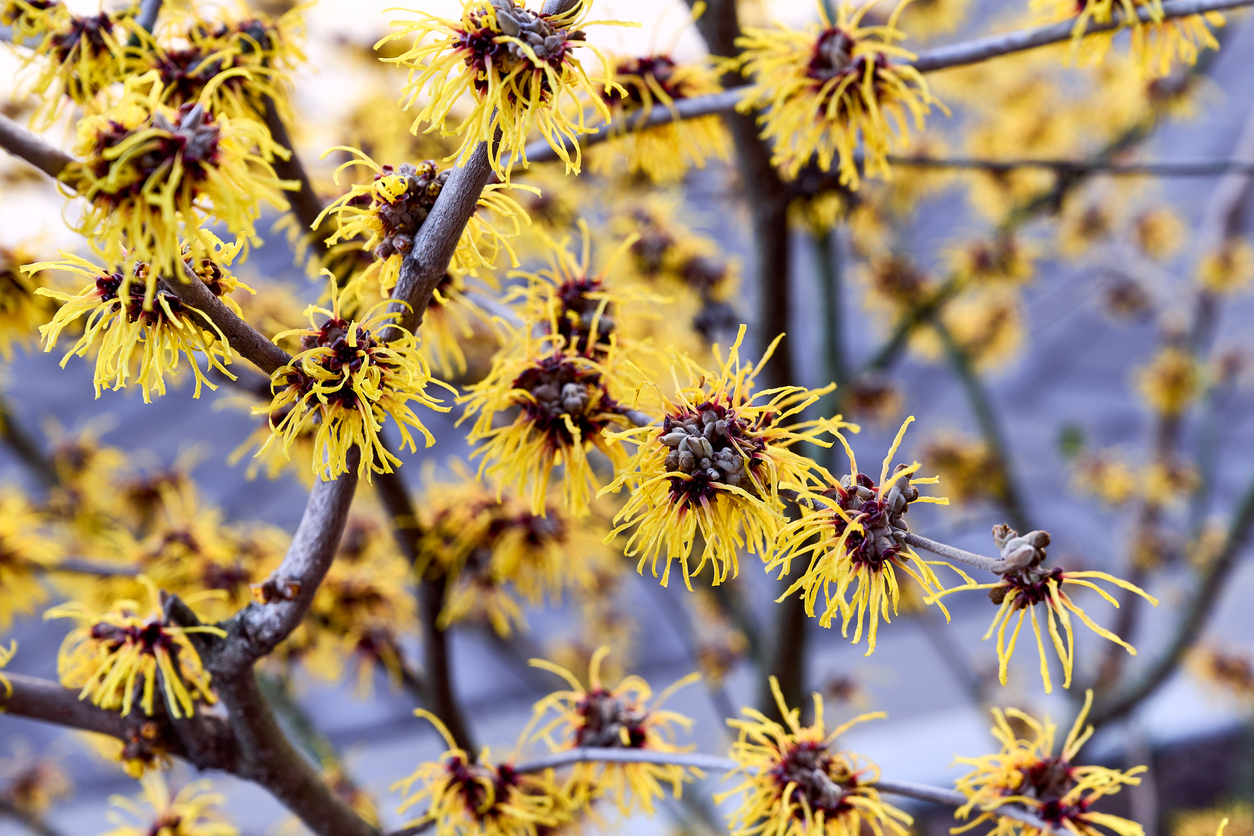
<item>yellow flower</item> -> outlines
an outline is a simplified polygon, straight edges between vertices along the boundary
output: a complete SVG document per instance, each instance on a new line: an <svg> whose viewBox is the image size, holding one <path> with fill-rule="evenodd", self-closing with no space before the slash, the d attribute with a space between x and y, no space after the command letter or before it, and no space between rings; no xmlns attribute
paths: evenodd
<svg viewBox="0 0 1254 836"><path fill-rule="evenodd" d="M49 753L39 756L31 752L23 742L13 742L14 757L0 759L0 777L6 780L5 801L22 814L33 819L41 819L54 803L71 795L74 787L59 763L60 757ZM4 650L0 647L0 667L3 667Z"/></svg>
<svg viewBox="0 0 1254 836"><path fill-rule="evenodd" d="M1195 677L1208 685L1216 687L1243 704L1254 707L1254 661L1250 656L1236 652L1232 652L1211 646L1195 648L1189 655L1187 661L1187 668Z"/></svg>
<svg viewBox="0 0 1254 836"><path fill-rule="evenodd" d="M1059 831L1082 836L1102 836L1103 828L1121 836L1142 836L1143 827L1126 819L1088 809L1102 798L1118 792L1124 785L1139 785L1144 766L1122 771L1099 766L1081 766L1074 763L1077 753L1093 732L1093 726L1083 728L1092 700L1092 691L1087 691L1085 704L1057 755L1053 754L1056 727L1047 717L1043 724L1020 710L993 708L993 736L1003 745L999 753L972 758L956 757L956 763L972 766L974 770L955 781L955 787L968 801L956 810L955 816L964 820L977 811L976 819L952 832L966 832L986 822L994 822L996 836L1043 836L1043 830L999 814L1000 808L1025 808ZM1026 729L1029 736L1020 737L1015 728Z"/></svg>
<svg viewBox="0 0 1254 836"><path fill-rule="evenodd" d="M140 707L147 716L152 716L159 679L167 710L176 718L193 715L196 699L212 704L217 700L210 688L210 679L188 635L198 633L226 636L225 632L213 626L186 627L166 622L157 589L150 579L140 575L139 581L148 591L147 609L141 601L121 600L107 613L94 613L73 602L49 609L44 618L74 618L81 624L64 639L58 658L58 671L63 685L69 688L81 688L80 699L90 698L95 705L129 715L138 694Z"/></svg>
<svg viewBox="0 0 1254 836"><path fill-rule="evenodd" d="M1140 486L1136 473L1126 462L1105 451L1082 455L1076 463L1073 482L1079 491L1096 497L1113 506L1122 505L1138 493Z"/></svg>
<svg viewBox="0 0 1254 836"><path fill-rule="evenodd" d="M727 721L739 733L728 754L738 765L729 775L743 778L735 788L715 796L715 802L743 792L740 805L729 817L731 836L751 836L768 832L777 836L858 836L866 829L879 836L887 831L895 836L906 836L913 819L907 813L882 800L876 786L880 770L860 755L830 748L836 739L858 723L887 716L882 712L861 715L827 732L821 696L814 693L814 723L803 727L799 721L800 709L788 709L775 676L770 678L771 689L784 723L776 722L753 708L741 709L746 718Z"/></svg>
<svg viewBox="0 0 1254 836"><path fill-rule="evenodd" d="M272 402L254 408L254 413L281 417L258 454L280 439L285 454L306 427L316 425L311 465L314 472L331 480L348 471L347 454L355 446L362 450L357 475L392 472L401 460L386 448L379 434L387 417L393 418L401 437L401 447L416 452L416 441L408 428L413 427L426 438L426 447L434 443L434 438L409 406L411 402L441 412L449 410L425 391L429 383L453 389L433 378L412 334L391 323L395 315L385 313L386 303L375 307L359 320L342 319L337 296L331 310L311 305L305 312L313 327L275 335L276 342L291 334L300 335L304 349L294 356L291 363L276 370L271 376ZM388 343L380 343L373 335L386 326L398 330L401 336ZM315 314L327 317L320 325L315 322Z"/></svg>
<svg viewBox="0 0 1254 836"><path fill-rule="evenodd" d="M16 640L11 640L7 649L0 645L0 686L3 687L5 696L11 696L13 692L11 683L2 672L3 670L16 654L18 648ZM0 713L3 713L3 707L0 705Z"/></svg>
<svg viewBox="0 0 1254 836"><path fill-rule="evenodd" d="M142 34L143 49L132 51L132 73L157 72L165 104L176 109L187 103L196 104L205 93L205 106L213 114L266 121L266 97L273 101L284 121L290 123L291 74L306 58L300 45L304 38L303 4L273 19L261 11L250 10L240 1L234 9L225 4L213 7L214 18L206 18L198 7L164 9L161 37Z"/></svg>
<svg viewBox="0 0 1254 836"><path fill-rule="evenodd" d="M900 570L915 580L928 594L944 588L932 565L950 566L942 561L924 561L904 542L906 527L902 517L913 502L948 504L946 498L921 496L915 485L936 483L936 477L913 478L921 464L899 465L890 473L892 461L912 420L913 415L903 423L883 463L878 483L858 470L856 458L842 435L836 433L849 457L852 471L837 482L829 477L820 489L806 492L801 516L786 525L779 539L776 556L768 563L768 571L779 568L781 579L790 573L793 559L810 561L804 573L781 597L780 601L801 591L807 614L813 616L820 589L827 599L819 623L828 628L837 612L843 619L842 635L847 636L851 622L856 625L853 643L861 641L864 626L869 620L867 656L875 652L880 618L890 622L889 608L895 616L901 594L896 572ZM969 583L970 579L958 569L954 570Z"/></svg>
<svg viewBox="0 0 1254 836"><path fill-rule="evenodd" d="M335 215L337 229L325 240L329 249L343 241L360 239L360 250L372 252L374 259L366 269L354 275L344 292L349 299L389 293L398 279L402 260L411 247L414 235L422 225L442 190L451 170L440 171L433 161L381 166L359 149L340 146L327 151L346 151L354 157L336 169L336 178L346 168L359 165L375 172L371 182L353 185L350 190L326 207L312 226L317 229L328 215ZM481 267L492 267L503 248L513 264L517 262L506 238L476 213L472 215L458 242L449 267L456 272L474 272ZM520 231L520 218L525 221L527 215L513 199L501 192L508 187L502 184L491 184L485 188L477 203L479 207L492 210L500 217L513 219L513 235Z"/></svg>
<svg viewBox="0 0 1254 836"><path fill-rule="evenodd" d="M1175 254L1184 242L1188 231L1184 223L1174 211L1165 207L1161 207L1143 211L1133 221L1133 238L1139 249L1150 257L1159 260L1164 260Z"/></svg>
<svg viewBox="0 0 1254 836"><path fill-rule="evenodd" d="M914 0L906 8L901 17L903 31L912 37L927 40L953 31L966 20L970 5L970 0Z"/></svg>
<svg viewBox="0 0 1254 836"><path fill-rule="evenodd" d="M413 46L401 55L380 60L409 68L404 100L407 109L421 97L428 99L414 120L413 131L427 121L427 133L438 130L447 135L465 134L456 156L460 163L481 142L488 142L492 169L505 181L516 161L526 166L525 145L533 130L539 133L565 163L568 172L579 173L581 157L577 137L595 130L587 125L582 103L585 98L606 121L611 116L601 94L613 88L608 78L593 82L574 53L577 48L588 48L600 58L606 77L610 71L604 55L587 43L583 29L590 3L582 1L561 15L546 15L529 10L514 0L465 0L460 19L450 20L416 10L419 19L391 22L399 30L376 43L377 48L393 40L413 36ZM462 100L465 93L472 101L470 112L454 128L445 125L455 104ZM500 142L492 141L499 130Z"/></svg>
<svg viewBox="0 0 1254 836"><path fill-rule="evenodd" d="M628 237L594 274L591 267L591 236L587 223L579 218L578 225L582 239L582 249L572 253L569 239L550 240L545 252L548 267L532 271L513 271L510 275L527 279L527 285L510 290L506 302L517 303L524 328L531 328L542 334L561 337L555 343L567 351L606 363L620 346L637 350L638 343L623 336L621 326L649 316L649 311L668 301L633 284L613 280L617 266L633 245L633 239Z"/></svg>
<svg viewBox="0 0 1254 836"><path fill-rule="evenodd" d="M466 276L450 270L436 285L422 322L423 341L420 346L436 371L445 376L477 381L486 375L485 367L501 341L500 329L491 314L475 300L472 290L485 295L483 284L472 284ZM471 352L469 365L466 348ZM497 289L490 283L485 283L491 289Z"/></svg>
<svg viewBox="0 0 1254 836"><path fill-rule="evenodd" d="M710 564L714 586L738 574L738 552L742 547L766 560L785 521L780 485L805 486L814 470L826 476L821 467L790 448L801 441L831 446L818 436L834 425L825 421L785 424L833 388L811 390L793 385L753 392L757 377L783 336L776 338L757 365L743 364L740 352L746 329L743 325L724 361L716 349L719 368L709 372L685 356L677 356L671 370L677 390L673 400L652 384L662 415L661 427L652 424L616 433L612 437L639 444L635 456L603 493L629 486L631 495L614 520L617 525L611 536L634 529L623 551L627 557L639 556L637 569L642 575L647 562L656 578L659 558L665 561L661 584L668 585L672 563L679 561L686 586L691 589L691 578ZM695 570L688 564L698 533L705 545Z"/></svg>
<svg viewBox="0 0 1254 836"><path fill-rule="evenodd" d="M1074 637L1071 616L1075 616L1094 633L1125 648L1132 655L1136 654L1135 648L1113 633L1093 622L1064 589L1065 585L1086 587L1094 590L1114 606L1120 606L1112 596L1089 579L1105 581L1135 593L1157 607L1158 600L1131 583L1097 571L1065 571L1060 567L1046 568L1043 564L1043 545L1035 563L1022 570L1003 575L999 581L982 584L973 583L932 594L928 599L928 604L956 591L987 589L990 600L999 607L993 621L983 638L987 641L996 631L1000 684L1006 685L1008 665L1026 617L1030 614L1040 662L1040 670L1046 694L1053 690L1042 632L1042 622L1047 620L1048 632L1063 667L1064 675L1063 689L1070 687L1074 658ZM998 543L1017 537L1016 533L1001 525L993 530ZM1008 640L1005 633L1013 620L1014 627ZM1038 618L1038 607L1044 605L1045 615Z"/></svg>
<svg viewBox="0 0 1254 836"><path fill-rule="evenodd" d="M196 360L202 354L211 368L234 380L234 376L225 366L233 360L230 345L223 334L204 312L187 304L152 279L153 271L146 262L136 262L128 278L121 267L103 268L77 256L62 252L63 260L23 266L25 272L53 269L85 277L93 281L74 295L41 287L35 293L64 302L49 323L40 327L46 352L53 350L62 331L81 316L87 316L83 334L61 362L63 368L72 356L86 356L93 348L97 349L94 380L96 398L111 384L114 392L126 386L133 372L139 383L146 403L166 393L165 374L178 372L180 354L186 357L195 380L194 397L199 397L203 386L216 389ZM199 279L231 306L229 295L239 284L209 256L191 261ZM234 254L227 248L226 264ZM187 250L179 258L188 258Z"/></svg>
<svg viewBox="0 0 1254 836"><path fill-rule="evenodd" d="M1085 0L1081 5L1071 0L1033 0L1032 7L1040 12L1042 21L1075 20L1071 45L1067 55L1082 65L1102 63L1120 30L1086 35L1090 24L1104 24L1114 20L1117 12L1121 18L1120 29L1131 26L1131 53L1142 76L1157 78L1166 77L1178 63L1194 65L1202 49L1219 49L1219 44L1211 30L1225 25L1225 17L1216 11L1164 20L1161 0ZM1150 19L1142 23L1136 15L1142 10L1148 10Z"/></svg>
<svg viewBox="0 0 1254 836"><path fill-rule="evenodd" d="M619 58L614 73L617 88L608 88L603 96L614 116L609 129L611 137L604 149L593 152L593 169L599 172L621 174L621 158L626 157L627 173L642 173L655 182L676 182L692 167L704 169L707 159L727 160L730 155L731 139L720 116L710 116L675 121L645 129L631 129L637 119L647 119L656 106L673 110L676 102L722 91L718 71L707 63L679 65L667 54Z"/></svg>
<svg viewBox="0 0 1254 836"><path fill-rule="evenodd" d="M1254 277L1254 247L1246 237L1229 237L1222 243L1217 251L1206 254L1199 263L1197 269L1197 278L1200 285L1211 293L1224 294L1237 292L1246 288Z"/></svg>
<svg viewBox="0 0 1254 836"><path fill-rule="evenodd" d="M23 66L36 66L36 72L30 92L40 101L33 118L36 127L48 127L69 103L90 109L99 104L96 97L110 85L123 79L127 71L126 40L138 29L133 18L139 7L134 4L118 11L86 16L71 13L62 3L37 0L8 0L0 6L0 22L13 26L13 44L28 44L31 50L22 60Z"/></svg>
<svg viewBox="0 0 1254 836"><path fill-rule="evenodd" d="M1254 807L1248 802L1230 802L1222 807L1202 810L1191 810L1174 814L1171 832L1172 836L1252 836L1254 832Z"/></svg>
<svg viewBox="0 0 1254 836"><path fill-rule="evenodd" d="M442 722L430 712L418 708L414 714L430 721L448 744L448 749L438 761L421 764L413 774L393 785L392 789L406 796L398 811L402 813L422 801L428 802L423 816L408 822L407 827L433 821L435 836L534 836L560 824L569 817L561 790L554 782L552 769L537 775L516 773L509 764L493 765L487 747L474 759L458 747Z"/></svg>
<svg viewBox="0 0 1254 836"><path fill-rule="evenodd" d="M1198 394L1202 385L1201 374L1196 361L1188 352L1178 347L1168 346L1160 351L1149 364L1140 368L1137 375L1141 395L1153 409L1165 416L1176 416L1182 414Z"/></svg>
<svg viewBox="0 0 1254 836"><path fill-rule="evenodd" d="M618 556L602 543L607 526L598 516L576 517L557 504L547 503L542 514L533 514L527 501L509 492L493 490L474 479L459 462L453 463L454 481L429 483L422 496L421 530L430 538L424 552L432 561L421 567L429 576L436 570L448 577L448 597L439 621L442 627L473 618L483 618L502 636L510 636L515 626L526 626L518 598L533 606L561 602L564 590L593 593L598 584L599 573L612 570Z"/></svg>
<svg viewBox="0 0 1254 836"><path fill-rule="evenodd" d="M172 796L162 772L150 770L141 780L143 795L139 802L118 795L111 796L110 801L119 811L107 814L108 821L117 826L101 836L202 836L238 836L238 830L226 820L218 808L226 803L225 797L212 791L212 784L207 780L194 781L183 787L177 794Z"/></svg>
<svg viewBox="0 0 1254 836"><path fill-rule="evenodd" d="M894 63L894 59L912 60L914 55L893 43L904 35L895 27L905 2L899 4L885 25L862 26L862 20L873 4L857 6L843 1L837 8L836 20L831 20L824 5L818 4L823 26L801 31L785 28L770 30L749 27L735 43L743 49L740 60L745 73L755 79L739 107L744 112L761 109L762 137L774 143L774 161L792 178L815 157L822 172L830 170L833 158L837 158L841 184L857 190L860 174L854 154L861 138L865 175L890 177L887 156L897 144L907 142L910 120L921 132L924 118L934 104L943 107L932 95L923 76L909 65Z"/></svg>
<svg viewBox="0 0 1254 836"><path fill-rule="evenodd" d="M500 485L512 484L520 495L530 496L531 513L543 515L553 468L563 464L563 506L576 516L587 515L589 499L600 483L587 456L593 448L607 456L616 471L624 467L629 459L622 440L609 430L629 423L622 400L631 390L624 379L624 370L617 350L611 349L602 361L562 347L564 338L557 333L535 338L529 330L511 332L512 338L498 355L488 376L459 400L467 404L463 420L478 416L467 439L481 443L471 457L482 457L479 476L486 474ZM497 425L497 414L517 409L511 422Z"/></svg>
<svg viewBox="0 0 1254 836"><path fill-rule="evenodd" d="M254 228L263 201L282 211L288 207L279 190L295 188L295 182L278 180L270 163L276 156L286 159L290 152L274 142L264 124L250 118L235 118L207 111L203 102L174 109L162 103L164 91L154 72L132 79L119 103L98 116L89 116L79 121L75 152L83 161L69 166L60 178L90 204L76 230L96 242L106 262L119 263L125 258L150 263L161 276L178 276L182 239L199 241L206 250L214 244L200 224L209 220L221 222L243 247L258 241ZM146 298L152 297L153 274Z"/></svg>
<svg viewBox="0 0 1254 836"><path fill-rule="evenodd" d="M600 665L611 649L603 645L591 656L587 688L570 670L545 660L531 659L531 665L557 674L572 687L555 692L536 702L529 726L539 725L532 739L543 740L553 752L579 748L672 752L688 751L691 747L679 747L674 743L676 725L687 732L693 723L690 718L661 707L675 691L700 679L696 672L677 681L652 700L652 688L640 676L627 676L613 689L603 685ZM679 798L684 782L704 776L700 770L676 765L635 763L580 762L574 766L570 779L577 797L585 793L589 801L607 797L625 817L639 811L650 816L655 813L655 800L666 797L664 786L669 784L672 796Z"/></svg>
<svg viewBox="0 0 1254 836"><path fill-rule="evenodd" d="M46 276L38 271L31 272L23 271L20 267L33 261L24 250L0 247L0 355L6 362L12 359L14 345L25 346L31 342L39 326L48 321L56 311L57 304L43 294L36 292L45 284Z"/></svg>
<svg viewBox="0 0 1254 836"><path fill-rule="evenodd" d="M995 454L986 443L957 435L944 434L931 439L923 450L923 457L935 470L951 501L959 506L983 500L997 500L1003 497L1005 489L1003 475Z"/></svg>
<svg viewBox="0 0 1254 836"><path fill-rule="evenodd" d="M10 487L0 493L0 631L7 630L12 626L14 617L32 612L48 597L40 577L61 554L61 547L44 533L46 520L20 491Z"/></svg>
<svg viewBox="0 0 1254 836"><path fill-rule="evenodd" d="M1033 247L1027 245L1011 232L1000 233L990 241L984 240L973 241L952 250L949 257L951 269L959 279L981 285L1018 287L1029 282L1035 273L1035 260L1038 254Z"/></svg>

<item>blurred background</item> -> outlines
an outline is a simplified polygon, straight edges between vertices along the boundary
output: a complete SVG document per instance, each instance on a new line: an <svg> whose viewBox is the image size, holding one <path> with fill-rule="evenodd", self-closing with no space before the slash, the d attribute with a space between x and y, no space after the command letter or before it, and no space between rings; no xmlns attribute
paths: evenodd
<svg viewBox="0 0 1254 836"><path fill-rule="evenodd" d="M1021 517L1052 534L1051 554L1060 565L1129 574L1145 486L1162 478L1179 496L1162 503L1160 558L1143 577L1161 605L1143 611L1128 640L1140 650L1125 670L1146 670L1170 643L1199 571L1254 477L1254 401L1248 368L1254 341L1254 300L1240 292L1223 294L1204 371L1205 389L1183 416L1177 473L1152 474L1155 414L1140 393L1140 372L1190 324L1204 247L1203 222L1220 177L1082 177L1014 230L1015 257L1029 264L1022 276L960 291L944 312L970 363L957 370L933 332L917 330L900 357L867 374L899 315L992 237L1022 194L1049 193L1057 181L1047 170L1009 176L900 166L891 182L798 202L791 238L793 303L787 329L802 383L814 386L841 377L840 409L863 429L852 441L866 471L879 461L905 415L917 416L898 460L920 459L953 505L920 507L910 518L913 531L980 553L991 553L990 526L1011 519L987 428L998 427ZM934 156L1090 158L1137 125L1146 126L1119 161L1231 159L1254 112L1254 21L1235 13L1223 33L1223 47L1187 75L1187 91L1150 117L1137 110L1153 99L1116 59L1102 69L1057 69L1062 50L1048 50L929 78L954 115L933 114L915 149ZM994 612L983 594L951 597L949 625L934 608L884 624L873 657L812 619L806 625L805 683L825 696L833 719L884 709L890 720L859 726L845 741L895 779L947 785L961 772L952 761L990 748L988 700L1071 721L1077 694L1042 695L1032 648L1021 646L1006 689L995 689L996 653L982 638ZM296 478L246 478L247 462L226 459L257 426L230 385L193 400L186 385L146 405L135 391L107 392L93 400L90 363L28 347L3 366L3 390L17 424L39 437L91 429L147 467L191 455L203 499L222 508L230 525L259 521L294 529L307 491ZM1225 686L1192 662L1181 667L1126 717L1103 727L1085 756L1116 766L1152 765L1143 785L1121 793L1113 809L1144 823L1148 836L1175 834L1181 812L1254 799L1254 690ZM306 9L309 62L296 79L297 146L328 196L337 193L323 149L370 140L381 163L383 148L415 160L439 152L403 133L409 121L395 104L405 73L372 61L369 47L387 31L386 3L321 1ZM660 688L696 669L723 677L724 697L736 706L755 704L760 682L742 633L708 598L626 573L606 595L623 637L611 659ZM352 676L331 685L296 669L291 692L299 710L339 749L358 784L376 797L385 824L401 822L391 784L443 748L428 724L413 717L414 698L379 673L367 697ZM558 684L519 663L528 655L560 656L588 635L579 602L527 611L527 629L506 640L472 620L453 630L455 686L477 738L502 754L511 748L536 699ZM731 307L763 346L748 213L734 165L715 161L675 185L650 188L606 166L575 181L533 174L591 219L621 215L663 194L692 235L712 242L719 261L742 277ZM45 815L54 833L101 833L109 794L133 794L136 784L68 731L0 715L0 794L39 762L54 764L75 787ZM79 245L49 184L6 155L0 162L0 246L26 245L44 259ZM595 0L593 18L643 21L643 28L602 30L592 40L615 54L665 49L691 60L704 50L685 9L674 3ZM1202 642L1233 660L1254 659L1254 566L1244 553L1203 626ZM1021 3L916 0L920 18L938 8L956 24L923 42L948 43L1028 21ZM215 774L234 822L246 836L301 832L297 822L259 787ZM285 285L302 301L316 300L322 288L296 265L285 235L273 231L238 273L253 286ZM9 670L53 679L66 623L25 616L8 633L22 648ZM698 720L690 741L699 751L721 752L729 740L715 696L699 684L680 691L669 706ZM702 831L717 782L708 780L654 818L627 821L625 832ZM439 444L407 461L402 475L417 489L422 469L469 455L457 407L428 421ZM781 585L747 557L733 588L762 632L770 633ZM760 1L744 13L801 24L817 16L810 3ZM1106 651L1105 642L1087 632L1078 637L1077 680L1089 680ZM919 806L917 830L942 833L950 821L947 811ZM6 482L37 490L16 458L0 448ZM21 113L21 74L6 51L0 71ZM1112 627L1117 613L1094 595L1080 598L1098 623ZM1189 480L1206 479L1205 501L1190 501ZM21 823L0 817L2 836L28 832ZM466 353L488 356L480 334Z"/></svg>

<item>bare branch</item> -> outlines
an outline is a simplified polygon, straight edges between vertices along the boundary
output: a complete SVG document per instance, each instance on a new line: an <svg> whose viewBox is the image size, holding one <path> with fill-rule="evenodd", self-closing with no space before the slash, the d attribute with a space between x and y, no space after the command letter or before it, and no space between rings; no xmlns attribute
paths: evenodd
<svg viewBox="0 0 1254 836"><path fill-rule="evenodd" d="M164 281L165 287L182 301L202 312L223 334L232 348L259 368L268 376L281 367L290 363L292 359L286 352L253 328L230 309L199 278L185 262L183 266L186 281Z"/></svg>
<svg viewBox="0 0 1254 836"><path fill-rule="evenodd" d="M55 180L73 160L71 156L55 148L5 116L0 115L0 147L31 164Z"/></svg>
<svg viewBox="0 0 1254 836"><path fill-rule="evenodd" d="M156 23L163 5L163 0L143 0L140 11L136 19L136 23L144 30L150 33L154 30Z"/></svg>
<svg viewBox="0 0 1254 836"><path fill-rule="evenodd" d="M253 602L222 625L229 634L205 663L216 675L237 676L259 658L269 653L300 624L313 601L314 596L336 555L358 480L357 469L360 451L355 448L349 452L346 473L331 481L318 480L312 489L303 515L282 563L271 577L275 586L290 593L290 597L279 596L265 604Z"/></svg>
<svg viewBox="0 0 1254 836"><path fill-rule="evenodd" d="M947 545L913 533L906 533L906 543L917 548L921 548L943 557L999 575L1003 575L1021 570L1030 564L1037 552L1031 544L1024 544L1010 550L998 559L990 558ZM1031 532L1022 539L1029 539L1044 532Z"/></svg>
<svg viewBox="0 0 1254 836"><path fill-rule="evenodd" d="M228 710L239 751L239 762L234 773L264 787L297 816L315 833L325 836L378 836L378 830L367 823L327 786L313 767L291 744L281 730L258 685L254 671L248 667L238 675L216 683L216 690Z"/></svg>
<svg viewBox="0 0 1254 836"><path fill-rule="evenodd" d="M914 61L901 63L926 73L983 62L989 59L1067 41L1072 37L1073 20L973 40L920 52ZM634 131L671 122L730 112L737 107L747 87L735 87L718 93L680 101L669 107L653 107L646 118L641 114L629 116L623 130ZM1168 0L1162 4L1164 20L1252 5L1254 0ZM529 162L545 162L557 159L557 152L543 140L528 145L526 155ZM616 125L603 125L598 131L581 136L580 145L586 147L612 138L620 132ZM1117 13L1110 23L1090 25L1085 35L1111 31L1124 26L1124 15ZM1202 176L1203 172L1182 173L1190 164L1164 164L1165 166L1184 165L1184 169L1168 169L1170 176ZM1047 161L1024 161L1024 165L1035 167L1066 167L1062 161L1056 166ZM903 165L928 164L907 157L895 157L889 161ZM1151 19L1151 8L1143 7L1138 10L1139 19L1144 23ZM947 167L984 167L961 164ZM1148 174L1154 171L1127 172ZM1205 174L1221 173L1206 170Z"/></svg>
<svg viewBox="0 0 1254 836"><path fill-rule="evenodd" d="M983 62L989 59L1071 40L1074 24L1073 19L1052 24L983 38L921 52L910 65L924 73ZM1251 4L1251 0L1168 0L1161 5L1165 20L1246 6ZM1118 12L1110 22L1102 24L1091 24L1086 31L1086 35L1112 31L1124 27L1126 16ZM1140 7L1137 15L1141 22L1150 22L1153 10L1148 7Z"/></svg>
<svg viewBox="0 0 1254 836"><path fill-rule="evenodd" d="M12 686L12 694L6 697L4 689L0 687L0 709L11 715L24 717L61 726L105 735L125 742L129 741L135 728L148 720L141 716L123 717L117 712L104 709L79 698L78 692L63 687L56 682L14 673L6 673L5 677ZM203 768L229 768L229 744L219 748L218 752L228 752L227 756L210 761L198 761L192 758L183 743L166 721L156 723L161 733L159 744L173 755L184 758ZM214 738L221 741L230 741L230 731L220 718L204 715L206 727Z"/></svg>

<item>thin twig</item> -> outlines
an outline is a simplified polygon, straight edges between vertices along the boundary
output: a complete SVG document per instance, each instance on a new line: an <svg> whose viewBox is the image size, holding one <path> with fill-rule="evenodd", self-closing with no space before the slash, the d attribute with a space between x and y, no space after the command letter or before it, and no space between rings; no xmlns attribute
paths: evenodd
<svg viewBox="0 0 1254 836"><path fill-rule="evenodd" d="M905 538L906 543L917 548L921 548L943 557L999 575L1003 575L1023 569L1030 563L1036 552L1030 545L1023 545L1005 557L994 559L963 550L913 533L906 533Z"/></svg>
<svg viewBox="0 0 1254 836"><path fill-rule="evenodd" d="M218 298L184 261L183 265L186 281L164 281L164 286L186 304L203 313L226 338L232 349L251 362L268 376L281 367L291 363L291 358L283 349L265 337L237 315Z"/></svg>
<svg viewBox="0 0 1254 836"><path fill-rule="evenodd" d="M1254 527L1254 482L1251 482L1234 514L1223 549L1207 567L1184 611L1169 646L1141 677L1108 700L1097 702L1090 715L1090 722L1097 727L1126 715L1145 699L1155 692L1176 668L1186 652L1196 643L1207 620L1212 614L1225 583L1236 564L1236 559L1246 544Z"/></svg>
<svg viewBox="0 0 1254 836"><path fill-rule="evenodd" d="M960 379L985 441L999 468L1002 482L1001 501L1013 527L1021 532L1030 529L1025 506L1015 476L1009 448L1005 441L1001 426L991 400L968 354L957 341L937 313L933 312L929 318L929 323L939 337L952 366Z"/></svg>
<svg viewBox="0 0 1254 836"><path fill-rule="evenodd" d="M40 443L23 428L16 418L6 398L0 395L0 438L3 442L44 487L49 489L56 486L58 479L54 465Z"/></svg>
<svg viewBox="0 0 1254 836"><path fill-rule="evenodd" d="M347 472L330 481L318 480L312 489L303 515L282 563L272 576L275 586L290 593L290 597L281 596L265 604L253 602L222 625L230 634L206 662L215 675L232 675L247 670L258 659L268 654L301 623L337 552L358 480L357 471L360 451L354 447L348 454Z"/></svg>
<svg viewBox="0 0 1254 836"><path fill-rule="evenodd" d="M977 39L921 52L913 61L900 63L926 73L983 62L990 59L1071 40L1075 21L1062 22ZM709 95L678 101L670 107L654 106L646 117L643 113L627 117L625 126L611 123L579 138L580 145L586 147L620 135L622 130L635 131L672 122L731 112L739 105L749 87L739 86ZM1168 0L1161 5L1164 20L1253 5L1254 0ZM536 141L525 150L529 162L544 162L557 159L557 151L545 141ZM1109 23L1090 24L1085 34L1090 35L1117 30L1125 25L1126 16L1117 12ZM1137 11L1140 22L1150 22L1153 11L1147 6ZM732 49L717 54L734 54Z"/></svg>
<svg viewBox="0 0 1254 836"><path fill-rule="evenodd" d="M68 557L56 562L48 564L32 564L32 568L49 573L64 573L89 575L99 577L137 577L141 571L136 565L123 565L113 564L76 557Z"/></svg>

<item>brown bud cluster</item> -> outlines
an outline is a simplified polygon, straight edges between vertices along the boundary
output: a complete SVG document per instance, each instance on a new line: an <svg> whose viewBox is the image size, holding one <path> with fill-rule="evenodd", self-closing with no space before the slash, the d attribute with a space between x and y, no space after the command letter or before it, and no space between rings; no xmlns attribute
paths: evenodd
<svg viewBox="0 0 1254 836"><path fill-rule="evenodd" d="M665 460L665 466L668 471L700 476L707 481L739 486L748 479L745 470L745 454L759 446L744 436L744 425L731 411L716 404L700 405L695 413L677 420L668 416L660 442L671 449Z"/></svg>
<svg viewBox="0 0 1254 836"><path fill-rule="evenodd" d="M553 25L553 19L536 13L516 5L510 0L492 0L497 26L502 33L523 43L511 42L504 45L509 54L518 60L529 61L533 58L528 53L528 47L536 58L551 64L557 64L564 58L568 41L583 41L586 34L579 30L564 29Z"/></svg>
<svg viewBox="0 0 1254 836"><path fill-rule="evenodd" d="M376 180L393 175L401 176L407 184L406 192L390 202L376 193L375 199L375 213L382 225L381 241L374 250L374 255L383 260L395 254L405 254L411 249L413 237L429 214L449 175L449 171L439 171L434 161L429 160L417 165L404 163L395 168L385 165Z"/></svg>
<svg viewBox="0 0 1254 836"><path fill-rule="evenodd" d="M648 714L639 706L627 703L613 694L603 689L591 691L576 707L583 722L576 732L576 746L594 748L642 748L646 738L645 722Z"/></svg>

